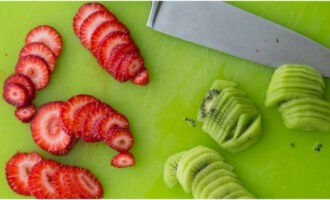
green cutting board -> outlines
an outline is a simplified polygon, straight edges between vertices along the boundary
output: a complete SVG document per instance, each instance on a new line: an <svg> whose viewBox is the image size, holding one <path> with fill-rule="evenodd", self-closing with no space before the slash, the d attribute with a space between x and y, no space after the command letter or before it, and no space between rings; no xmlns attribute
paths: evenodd
<svg viewBox="0 0 330 200"><path fill-rule="evenodd" d="M47 158L51 158L65 164L82 166L91 170L103 184L105 198L192 198L191 194L185 194L179 185L172 189L167 188L162 179L164 162L170 154L203 144L220 152L227 161L233 165L243 184L256 196L262 198L330 198L330 133L294 131L286 129L276 108L265 108L263 104L267 85L273 72L272 68L259 65L165 35L147 28L146 24L151 2L103 2L129 29L133 38L140 49L150 74L150 84L144 87L126 83L119 83L98 66L96 59L83 47L73 33L72 20L74 15L83 2L0 2L0 84L13 72L19 51L24 46L24 38L29 30L40 24L48 24L56 28L63 37L63 50L59 58L49 85L43 90L38 92L34 103L38 106L50 101L65 100L74 95L81 93L91 94L108 103L128 117L136 141L132 150L136 158L136 164L133 168L117 169L110 166L110 158L116 154L103 143L90 144L79 141L67 156L53 156L36 146L31 137L29 126L18 121L14 115L14 107L0 99L0 198L19 198L24 197L14 193L7 184L5 177L5 164L10 157L18 151L37 151ZM221 150L213 140L201 130L201 123L194 127L185 122L185 117L195 118L202 98L214 80L219 78L236 81L257 105L263 116L263 134L259 142L246 151L236 154L229 153ZM315 40L330 48L330 2L232 2L232 4L286 26ZM313 150L317 143L324 145L320 152ZM330 95L328 79L327 81L327 100Z"/></svg>

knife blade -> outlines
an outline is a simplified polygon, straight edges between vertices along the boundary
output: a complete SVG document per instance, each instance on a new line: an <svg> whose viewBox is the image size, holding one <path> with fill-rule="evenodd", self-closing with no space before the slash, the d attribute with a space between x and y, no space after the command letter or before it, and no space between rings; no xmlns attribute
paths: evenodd
<svg viewBox="0 0 330 200"><path fill-rule="evenodd" d="M147 24L147 26L160 32L188 41L239 57L248 60L273 67L277 67L283 64L302 64L309 65L316 68L326 77L330 77L330 50L318 43L300 34L280 25L260 17L224 2L214 1L210 2L204 1L185 1L181 2L171 1L153 1Z"/></svg>

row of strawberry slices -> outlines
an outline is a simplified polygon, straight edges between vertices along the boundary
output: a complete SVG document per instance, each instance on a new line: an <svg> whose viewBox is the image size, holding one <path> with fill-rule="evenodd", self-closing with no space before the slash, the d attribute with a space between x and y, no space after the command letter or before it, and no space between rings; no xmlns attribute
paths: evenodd
<svg viewBox="0 0 330 200"><path fill-rule="evenodd" d="M35 152L28 153L18 152L6 163L6 178L8 183L12 190L19 194L28 196L32 195L37 198L47 199L49 198L53 199L72 198L101 198L103 194L103 189L101 184L97 178L88 170L82 167L62 165L62 164L56 161L42 158L42 156Z"/></svg>
<svg viewBox="0 0 330 200"><path fill-rule="evenodd" d="M15 72L6 79L3 88L3 97L8 103L17 107L15 114L17 118L23 122L29 122L33 117L36 111L36 109L32 102L35 97L36 90L40 90L46 87L49 83L51 72L54 71L56 60L60 54L62 47L62 39L58 32L53 28L47 25L41 25L30 30L25 39L25 44L19 54L18 62L16 63Z"/></svg>
<svg viewBox="0 0 330 200"><path fill-rule="evenodd" d="M112 108L112 107L93 96L84 94L80 94L72 97L65 102L61 101L55 101L44 104L38 110L36 115L33 119L30 124L33 139L38 146L50 153L56 155L63 155L68 153L77 139L81 139L86 142L96 142L103 141L110 147L119 153L112 159L111 164L116 167L126 167L134 165L135 161L133 155L129 151L133 145L134 140L129 128L129 123L126 117Z"/></svg>
<svg viewBox="0 0 330 200"><path fill-rule="evenodd" d="M96 58L101 66L117 80L123 82L131 79L133 83L140 85L144 85L148 84L148 72L144 65L144 63L137 47L131 37L128 30L106 7L99 3L87 3L80 7L73 20L73 28L76 35L80 40L84 47L86 47Z"/></svg>

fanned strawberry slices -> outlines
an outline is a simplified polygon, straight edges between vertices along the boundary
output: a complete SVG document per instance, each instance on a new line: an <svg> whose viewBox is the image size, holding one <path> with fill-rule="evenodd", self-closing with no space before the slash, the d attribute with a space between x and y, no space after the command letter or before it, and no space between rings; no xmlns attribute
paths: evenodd
<svg viewBox="0 0 330 200"><path fill-rule="evenodd" d="M84 46L91 51L91 52L96 58L101 66L117 80L123 82L132 79L133 84L144 85L149 83L148 72L145 67L144 62L139 52L126 27L117 19L113 13L106 9L106 7L99 3L87 3L80 7L73 20L73 26L75 33L79 38ZM129 50L119 50L117 49L123 45L133 46Z"/></svg>
<svg viewBox="0 0 330 200"><path fill-rule="evenodd" d="M85 198L101 198L103 195L103 187L97 178L87 169L81 167L64 165L56 161L49 159L44 159L36 152L27 153L23 152L18 152L11 158L9 160L6 165L6 178L9 185L16 193L28 196L32 195L39 199L63 199L74 198L78 199Z"/></svg>

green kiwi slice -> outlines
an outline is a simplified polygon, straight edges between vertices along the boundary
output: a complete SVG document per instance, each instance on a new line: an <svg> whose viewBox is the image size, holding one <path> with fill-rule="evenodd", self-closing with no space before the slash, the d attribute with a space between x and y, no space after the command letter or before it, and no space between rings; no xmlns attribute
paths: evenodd
<svg viewBox="0 0 330 200"><path fill-rule="evenodd" d="M282 73L290 74L294 74L298 72L300 72L309 75L317 77L322 77L322 76L319 71L311 67L306 65L302 65L286 64L281 66L275 70L275 74Z"/></svg>
<svg viewBox="0 0 330 200"><path fill-rule="evenodd" d="M182 187L187 193L191 192L191 186L194 179L199 172L204 168L211 163L215 161L219 161L223 160L223 158L219 156L219 154L212 150L202 146L200 146L200 147L196 149L196 148L191 151L187 152L182 158L179 163L177 172L177 176L179 181L182 186Z"/></svg>
<svg viewBox="0 0 330 200"><path fill-rule="evenodd" d="M206 117L210 111L214 101L215 101L216 97L219 96L219 95L224 88L227 88L236 87L236 83L230 81L220 80L216 80L206 94L200 106L200 108L197 116L197 120L201 122L203 122Z"/></svg>
<svg viewBox="0 0 330 200"><path fill-rule="evenodd" d="M235 191L230 193L222 198L225 199L230 199L245 198L247 199L254 198L246 189L242 190L244 189L239 189Z"/></svg>
<svg viewBox="0 0 330 200"><path fill-rule="evenodd" d="M304 113L299 113L295 115L289 116L289 117L284 115L283 118L284 123L287 128L308 131L323 131L325 132L330 131L330 119L323 115L317 115L314 113L310 113L302 112Z"/></svg>
<svg viewBox="0 0 330 200"><path fill-rule="evenodd" d="M200 198L207 198L210 193L220 187L227 184L227 183L234 182L238 184L236 185L240 185L240 183L238 179L231 176L226 175L222 175L219 177L215 178L206 185L202 190L200 194Z"/></svg>
<svg viewBox="0 0 330 200"><path fill-rule="evenodd" d="M224 184L219 187L218 187L212 191L212 192L208 194L207 198L212 199L223 198L231 193L236 192L238 190L244 190L244 189L239 183L233 182L229 182L225 184ZM251 196L252 198L252 195L248 195Z"/></svg>
<svg viewBox="0 0 330 200"><path fill-rule="evenodd" d="M183 151L174 154L169 157L165 163L164 168L164 176L163 176L165 184L169 187L171 188L175 186L178 181L176 175L178 164L182 157L186 152L187 151Z"/></svg>
<svg viewBox="0 0 330 200"><path fill-rule="evenodd" d="M280 105L279 110L283 115L288 115L294 113L300 112L301 111L305 111L309 110L314 112L323 113L327 115L329 115L330 113L330 103L326 101L318 99L308 98L302 98L298 99L294 99L288 102L284 103Z"/></svg>

